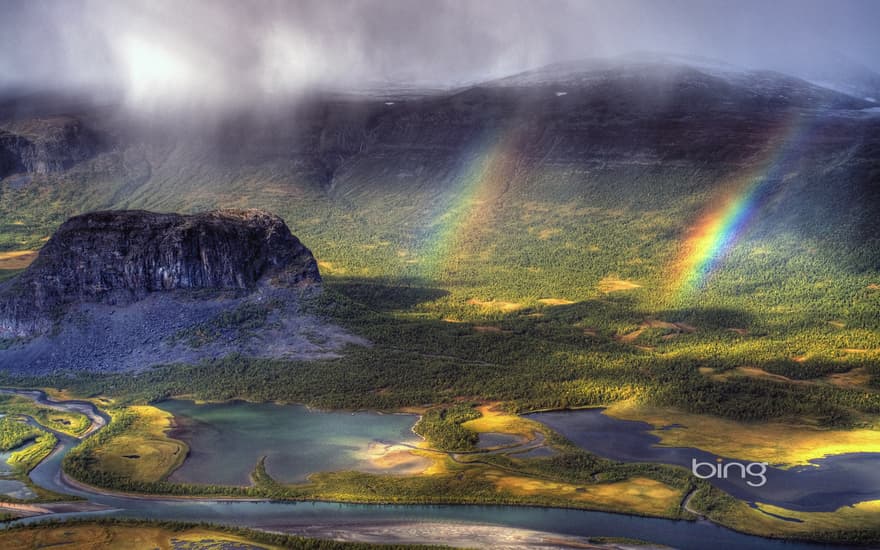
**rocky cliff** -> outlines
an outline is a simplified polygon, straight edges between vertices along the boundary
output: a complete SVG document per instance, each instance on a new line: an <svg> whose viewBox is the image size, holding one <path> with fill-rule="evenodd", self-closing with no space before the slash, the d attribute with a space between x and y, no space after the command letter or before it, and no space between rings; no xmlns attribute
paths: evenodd
<svg viewBox="0 0 880 550"><path fill-rule="evenodd" d="M89 302L124 304L139 300L151 293L179 289L253 289L258 286L287 287L319 283L320 277L313 255L291 232L279 217L260 210L222 210L192 215L163 214L140 211L105 211L76 216L64 223L41 250L38 258L26 271L0 288L0 337L24 337L46 331L66 304Z"/></svg>
<svg viewBox="0 0 880 550"><path fill-rule="evenodd" d="M63 171L82 161L94 156L99 146L96 134L85 127L81 121L73 117L65 116L54 116L15 122L0 128L0 178L10 174L22 173L33 174L49 174Z"/></svg>

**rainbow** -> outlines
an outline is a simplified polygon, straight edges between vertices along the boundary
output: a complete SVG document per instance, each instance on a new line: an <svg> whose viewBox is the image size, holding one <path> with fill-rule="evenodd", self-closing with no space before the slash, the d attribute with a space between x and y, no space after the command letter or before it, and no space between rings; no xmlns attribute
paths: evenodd
<svg viewBox="0 0 880 550"><path fill-rule="evenodd" d="M677 301L690 301L706 288L713 273L721 267L727 255L747 230L770 190L771 184L780 178L785 167L797 152L806 132L804 121L797 113L793 113L781 126L769 143L766 153L752 164L753 168L744 174L737 175L719 186L719 190L691 230L681 249L673 267L672 290Z"/></svg>
<svg viewBox="0 0 880 550"><path fill-rule="evenodd" d="M473 245L479 243L478 234L486 228L493 218L494 208L498 208L498 200L504 193L511 179L517 176L525 160L520 154L522 141L519 132L496 129L487 132L470 147L469 152L461 156L460 165L453 176L454 188L451 194L453 199L451 204L445 201L432 215L433 221L427 237L420 247L421 275L432 280L442 280L458 275L459 264L458 259L463 253L473 253Z"/></svg>

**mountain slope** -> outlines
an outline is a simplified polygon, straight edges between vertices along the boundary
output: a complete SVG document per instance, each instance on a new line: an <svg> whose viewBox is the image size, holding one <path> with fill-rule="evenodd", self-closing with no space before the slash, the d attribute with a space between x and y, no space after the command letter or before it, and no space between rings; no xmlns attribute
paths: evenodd
<svg viewBox="0 0 880 550"><path fill-rule="evenodd" d="M680 403L670 386L695 389L680 404L712 401L716 412L736 407L737 389L700 374L699 367L727 370L749 364L786 376L816 378L863 367L871 377L878 352L878 249L880 118L864 109L866 102L774 73L733 73L665 64L546 69L553 79L522 77L419 98L316 95L295 106L235 114L216 120L147 125L96 109L76 116L113 147L56 174L16 174L3 179L0 206L5 224L0 243L6 250L34 249L68 215L99 208L141 208L186 212L218 207L270 208L295 225L294 232L313 247L335 306L327 307L336 320L375 344L368 353L354 354L336 367L378 393L355 397L395 403L471 394L549 406L548 399L580 405L638 393Z"/></svg>

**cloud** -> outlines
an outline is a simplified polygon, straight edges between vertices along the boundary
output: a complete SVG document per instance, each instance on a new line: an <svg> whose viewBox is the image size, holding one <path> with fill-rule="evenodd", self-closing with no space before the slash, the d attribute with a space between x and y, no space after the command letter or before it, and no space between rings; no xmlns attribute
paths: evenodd
<svg viewBox="0 0 880 550"><path fill-rule="evenodd" d="M833 64L832 51L877 68L880 36L872 26L880 17L880 3L869 0L783 0L771 3L749 0L734 3L717 0L631 0L601 1L563 0L227 0L116 0L0 0L0 88L54 89L121 92L128 105L148 109L167 104L212 106L290 96L315 87L362 87L385 81L448 85L494 78L552 62L637 51L672 52L714 57L737 64L805 71L823 63Z"/></svg>

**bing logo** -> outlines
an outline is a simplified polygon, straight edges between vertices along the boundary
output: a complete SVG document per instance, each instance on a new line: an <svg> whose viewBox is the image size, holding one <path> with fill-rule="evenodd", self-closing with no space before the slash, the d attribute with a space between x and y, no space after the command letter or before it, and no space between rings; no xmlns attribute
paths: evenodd
<svg viewBox="0 0 880 550"><path fill-rule="evenodd" d="M732 461L725 463L722 458L717 458L715 464L708 462L699 462L695 459L692 459L692 473L697 477L701 479L727 479L731 476L737 476L746 481L747 484L752 487L762 487L767 481L766 475L768 463L764 462L758 462L744 463Z"/></svg>

